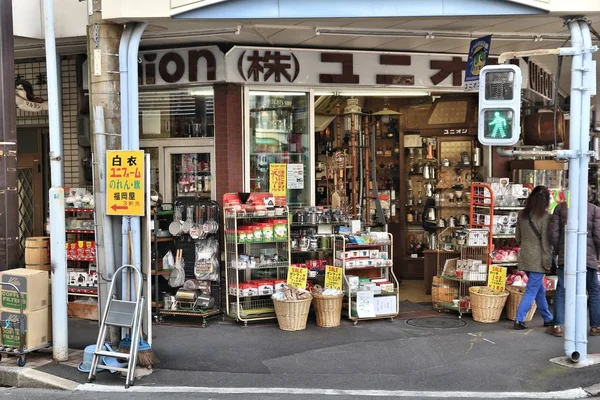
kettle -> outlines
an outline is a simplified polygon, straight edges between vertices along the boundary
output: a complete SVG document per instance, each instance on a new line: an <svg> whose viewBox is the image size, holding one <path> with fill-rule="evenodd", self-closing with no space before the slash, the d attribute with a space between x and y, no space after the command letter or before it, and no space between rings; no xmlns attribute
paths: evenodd
<svg viewBox="0 0 600 400"><path fill-rule="evenodd" d="M457 224L457 220L456 217L452 216L451 215L448 219L448 227L455 228Z"/></svg>
<svg viewBox="0 0 600 400"><path fill-rule="evenodd" d="M429 237L429 248L435 250L437 249L437 237L435 233L432 233Z"/></svg>
<svg viewBox="0 0 600 400"><path fill-rule="evenodd" d="M464 214L461 214L459 218L459 225L463 226L467 226L469 223L469 219L468 215Z"/></svg>
<svg viewBox="0 0 600 400"><path fill-rule="evenodd" d="M426 179L433 179L431 173L432 169L429 165L425 165L422 172L423 174L423 178Z"/></svg>
<svg viewBox="0 0 600 400"><path fill-rule="evenodd" d="M426 220L432 222L436 221L437 219L436 210L434 207L430 207L426 212Z"/></svg>
<svg viewBox="0 0 600 400"><path fill-rule="evenodd" d="M425 192L425 196L429 198L433 197L434 185L431 183L429 182L424 185Z"/></svg>
<svg viewBox="0 0 600 400"><path fill-rule="evenodd" d="M446 220L442 218L440 218L437 223L437 227L441 228L445 228L446 226Z"/></svg>

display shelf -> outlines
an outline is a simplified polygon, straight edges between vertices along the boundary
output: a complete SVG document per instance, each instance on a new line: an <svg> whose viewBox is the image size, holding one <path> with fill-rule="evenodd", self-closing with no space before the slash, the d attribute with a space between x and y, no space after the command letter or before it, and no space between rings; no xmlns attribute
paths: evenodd
<svg viewBox="0 0 600 400"><path fill-rule="evenodd" d="M520 264L517 262L492 262L492 265L499 266L503 266L507 267L512 266L517 266Z"/></svg>
<svg viewBox="0 0 600 400"><path fill-rule="evenodd" d="M373 295L374 297L389 296L394 296L398 295L399 291L398 290L394 290L394 291L387 292L375 293ZM356 298L356 293L358 292L351 292L350 295L352 298ZM345 292L345 296L349 296L349 294Z"/></svg>
<svg viewBox="0 0 600 400"><path fill-rule="evenodd" d="M334 250L330 248L317 248L315 249L306 249L308 250L293 249L291 250L292 254L310 253L315 252L330 252Z"/></svg>
<svg viewBox="0 0 600 400"><path fill-rule="evenodd" d="M391 242L387 243L381 243L361 244L346 244L345 248L350 250L353 249L369 248L386 246L390 246Z"/></svg>
<svg viewBox="0 0 600 400"><path fill-rule="evenodd" d="M496 210L507 211L519 211L524 209L526 207L522 206L494 206L495 211Z"/></svg>
<svg viewBox="0 0 600 400"><path fill-rule="evenodd" d="M260 264L256 264L256 266L251 268L239 268L236 266L229 266L230 269L237 271L259 270L270 269L284 268L288 268L290 264L288 261L283 261L281 262L268 263Z"/></svg>
<svg viewBox="0 0 600 400"><path fill-rule="evenodd" d="M329 226L331 225L336 226L343 226L349 224L346 222L325 222L317 223L297 222L293 222L289 225L293 228L296 227L311 227L324 226L322 225Z"/></svg>
<svg viewBox="0 0 600 400"><path fill-rule="evenodd" d="M68 256L67 259L67 261L75 261L92 262L96 262L96 258L95 257L85 256Z"/></svg>
<svg viewBox="0 0 600 400"><path fill-rule="evenodd" d="M65 208L65 212L79 212L92 213L96 210L93 208L77 208L67 207L69 208Z"/></svg>
<svg viewBox="0 0 600 400"><path fill-rule="evenodd" d="M376 269L389 268L393 268L393 265L388 265L390 266L376 266L358 267L351 267L345 266L344 268L347 270L369 270Z"/></svg>
<svg viewBox="0 0 600 400"><path fill-rule="evenodd" d="M516 235L514 234L493 234L492 237L494 239L507 239L516 238Z"/></svg>
<svg viewBox="0 0 600 400"><path fill-rule="evenodd" d="M477 279L477 280L470 279L458 278L454 276L440 275L440 277L446 279L458 282L476 282L478 283L483 282L487 282L487 279L481 280Z"/></svg>
<svg viewBox="0 0 600 400"><path fill-rule="evenodd" d="M276 317L272 299L262 299L258 300L247 300L231 304L229 308L232 315L241 320L249 320L272 319Z"/></svg>
<svg viewBox="0 0 600 400"><path fill-rule="evenodd" d="M175 240L175 238L173 237L152 237L151 241L154 242L170 242Z"/></svg>
<svg viewBox="0 0 600 400"><path fill-rule="evenodd" d="M92 230L74 229L69 229L65 230L66 233L79 234L94 234L95 232L96 231Z"/></svg>
<svg viewBox="0 0 600 400"><path fill-rule="evenodd" d="M225 218L234 218L238 220L259 219L287 219L288 213L286 212L282 214L278 215L276 214L272 215L262 214L250 213L252 214L246 213L234 213L226 211Z"/></svg>

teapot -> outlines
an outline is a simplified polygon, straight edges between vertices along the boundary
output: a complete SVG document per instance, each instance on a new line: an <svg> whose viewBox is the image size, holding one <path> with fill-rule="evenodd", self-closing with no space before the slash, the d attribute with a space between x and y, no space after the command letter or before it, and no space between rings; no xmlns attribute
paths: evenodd
<svg viewBox="0 0 600 400"><path fill-rule="evenodd" d="M469 219L468 215L464 214L461 214L459 218L459 225L463 226L467 226L469 223Z"/></svg>
<svg viewBox="0 0 600 400"><path fill-rule="evenodd" d="M434 207L430 207L426 212L426 220L432 222L437 220L436 210Z"/></svg>
<svg viewBox="0 0 600 400"><path fill-rule="evenodd" d="M446 226L446 220L444 218L440 218L437 223L437 227L441 228L445 228Z"/></svg>
<svg viewBox="0 0 600 400"><path fill-rule="evenodd" d="M448 227L450 227L452 228L457 226L457 221L456 217L452 216L451 215L448 219Z"/></svg>

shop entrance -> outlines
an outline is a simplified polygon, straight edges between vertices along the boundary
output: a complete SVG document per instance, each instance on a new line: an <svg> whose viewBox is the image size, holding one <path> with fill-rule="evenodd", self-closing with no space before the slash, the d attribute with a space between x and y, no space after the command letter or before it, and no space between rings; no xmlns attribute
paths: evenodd
<svg viewBox="0 0 600 400"><path fill-rule="evenodd" d="M25 238L35 236L43 236L45 206L47 202L47 169L43 150L47 147L48 133L41 128L18 128L17 133L17 191L18 195L19 239L21 254L21 262L24 266L24 254Z"/></svg>

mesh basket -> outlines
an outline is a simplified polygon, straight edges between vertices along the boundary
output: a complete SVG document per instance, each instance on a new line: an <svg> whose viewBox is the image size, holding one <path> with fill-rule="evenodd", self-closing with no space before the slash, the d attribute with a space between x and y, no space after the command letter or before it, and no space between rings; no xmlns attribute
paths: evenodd
<svg viewBox="0 0 600 400"><path fill-rule="evenodd" d="M335 296L326 296L317 293L313 293L313 303L316 316L316 322L319 327L336 327L340 325L341 317L341 313L344 295L343 293Z"/></svg>
<svg viewBox="0 0 600 400"><path fill-rule="evenodd" d="M505 290L504 292L498 295L477 293L478 288L486 288L484 287L470 287L469 290L471 302L472 316L474 321L485 323L493 323L498 322L507 299L509 292Z"/></svg>
<svg viewBox="0 0 600 400"><path fill-rule="evenodd" d="M516 318L517 311L523 296L526 287L517 287L509 286L507 289L509 293L506 305L507 314L507 318L514 321ZM527 314L524 322L528 322L532 320L537 308L535 301L534 301L531 306Z"/></svg>
<svg viewBox="0 0 600 400"><path fill-rule="evenodd" d="M296 331L305 329L312 298L313 297L302 300L281 300L273 299L275 311L280 329L287 331Z"/></svg>
<svg viewBox="0 0 600 400"><path fill-rule="evenodd" d="M453 300L459 298L459 290L457 282L452 282L454 281L435 276L437 277L433 277L431 296L433 305L436 306L438 302L452 303Z"/></svg>

